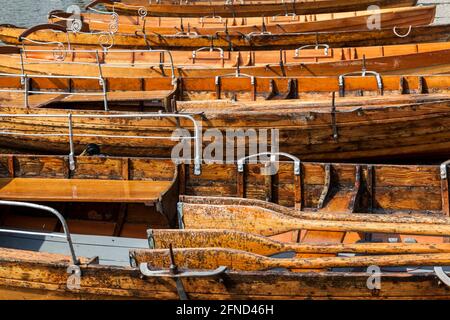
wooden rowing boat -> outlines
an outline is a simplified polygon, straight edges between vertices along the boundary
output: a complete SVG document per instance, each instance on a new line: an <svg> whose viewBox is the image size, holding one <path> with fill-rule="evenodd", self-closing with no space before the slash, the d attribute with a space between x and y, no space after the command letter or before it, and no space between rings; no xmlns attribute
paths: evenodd
<svg viewBox="0 0 450 320"><path fill-rule="evenodd" d="M279 162L279 171L269 178L259 173L266 165L259 163L244 164L244 175L237 163L219 164L202 164L201 172L196 175L191 165L174 163L169 159L121 158L100 156L77 156L73 168L67 156L10 155L0 155L0 204L8 210L2 210L0 242L0 298L50 299L179 299L275 299L449 299L449 289L440 283L446 276L432 268L450 264L449 244L441 241L450 235L448 184L448 166L386 165L299 163L299 172L292 162ZM65 214L61 221L71 233L72 255L67 255L67 243L51 232L63 230L55 216L39 214L36 207L23 210L20 203L2 201L43 201ZM364 268L375 264L382 268L382 286L371 289L367 284L368 274ZM287 231L291 237L282 242L267 238ZM392 243L392 237L416 239L419 243ZM169 263L178 267L178 277L169 272ZM106 209L95 205L94 201L104 206L108 199L116 199ZM16 234L17 230L31 230L41 234ZM378 243L377 239L386 241L386 236L391 238L391 243ZM286 256L286 251L296 251L296 257ZM183 230L166 230L178 224ZM405 267L422 267L409 273ZM173 205L181 194L176 213ZM355 243L363 238L366 243Z"/></svg>
<svg viewBox="0 0 450 320"><path fill-rule="evenodd" d="M239 17L269 16L282 15L287 13L302 14L314 14L336 12L345 12L362 10L366 10L369 6L374 5L383 8L414 6L417 2L416 0L353 0L337 1L326 0L316 1L290 2L274 1L255 4L247 1L243 4L231 4L233 5L211 3L177 4L150 4L146 1L134 0L123 0L118 2L107 0L95 0L86 6L86 8L94 7L100 3L110 10L122 14L127 14L136 15L140 10L150 16L179 17L200 17L204 16Z"/></svg>
<svg viewBox="0 0 450 320"><path fill-rule="evenodd" d="M122 33L134 34L144 29L147 34L155 33L163 35L183 34L198 35L213 35L219 32L224 32L248 34L254 32L284 33L289 32L312 32L366 30L370 28L375 28L374 23L378 23L385 28L417 26L431 24L435 18L436 6L423 6L419 7L412 7L350 12L335 14L327 14L308 16L301 16L250 18L208 18L198 18L140 17L120 16L116 19L114 15L91 13L82 13L79 18L82 22L81 31L112 31ZM49 13L49 23L57 23L65 25L73 21L72 14L57 10ZM373 22L369 19L374 19L375 15L379 15Z"/></svg>
<svg viewBox="0 0 450 320"><path fill-rule="evenodd" d="M205 50L164 52L160 51L128 51L112 50L98 52L74 47L69 51L59 51L59 49L46 46L38 47L26 47L22 50L9 47L0 47L0 67L0 72L17 73L22 72L44 74L90 76L97 76L99 72L99 63L104 77L157 77L164 76L191 77L224 76L238 72L246 75L266 77L327 76L337 76L366 69L383 74L413 75L418 74L447 74L450 69L450 43L425 43L421 44L337 49L320 47L304 48L300 50L223 52L216 49L203 48Z"/></svg>
<svg viewBox="0 0 450 320"><path fill-rule="evenodd" d="M168 35L148 34L142 31L136 34L129 34L101 32L94 33L72 32L67 32L66 27L58 25L40 25L29 29L12 26L0 26L0 40L7 44L21 44L24 38L34 41L45 42L59 42L63 44L71 43L72 45L99 48L99 44L106 48L127 49L155 49L160 48L174 50L193 50L203 47L212 47L230 50L259 50L296 49L304 45L326 44L332 48L372 46L437 42L448 42L450 38L450 25L417 26L409 28L384 28L377 30L324 32L267 34L263 33L244 34L238 33L218 33L212 36Z"/></svg>
<svg viewBox="0 0 450 320"><path fill-rule="evenodd" d="M286 79L246 78L186 78L175 84L170 79L162 78L132 79L113 78L105 79L107 105L111 111L105 111L105 97L98 79L81 79L35 78L28 81L28 91L38 93L28 95L28 108L24 107L24 93L2 93L2 129L20 134L59 133L63 136L24 136L18 139L10 135L3 135L0 140L2 147L39 152L67 152L67 115L73 115L73 130L82 135L75 137L74 145L78 153L89 142L100 144L107 153L120 155L169 156L179 141L169 139L179 126L192 132L195 123L204 130L217 129L223 134L228 130L250 130L247 134L253 133L245 144L248 148L257 137L272 129L278 129L280 151L291 153L305 160L335 160L366 159L385 161L394 157L405 158L426 156L440 158L449 158L450 140L448 128L449 95L390 96L391 93L410 93L439 92L448 93L450 79L446 76L410 77L387 76L382 78L362 77L343 78L340 86L336 78L322 78L319 87L315 78ZM107 114L121 115L123 111L154 111L156 110L192 115L193 119L159 118L155 115L150 119L129 119L124 123L122 119L107 118ZM3 82L3 88L21 89L20 78ZM343 97L333 104L331 91L339 91ZM270 147L275 137L269 132L265 139ZM304 100L307 96L315 98L309 102L290 100L299 97ZM126 134L139 137L131 141L119 137ZM359 99L344 97L363 94L369 96ZM60 118L54 119L45 118L49 114L57 114ZM212 148L209 141L205 138L202 146ZM34 114L26 118L7 115ZM113 138L101 136L108 133L117 135ZM387 96L369 98L375 93ZM201 99L205 101L188 101ZM95 135L90 137L83 134Z"/></svg>

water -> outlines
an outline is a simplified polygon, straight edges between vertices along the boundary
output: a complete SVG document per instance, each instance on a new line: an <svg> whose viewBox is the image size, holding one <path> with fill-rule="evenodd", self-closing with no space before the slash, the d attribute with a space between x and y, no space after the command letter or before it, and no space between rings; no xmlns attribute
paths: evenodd
<svg viewBox="0 0 450 320"><path fill-rule="evenodd" d="M48 12L55 9L66 10L71 5L79 5L81 8L91 1L87 0L0 0L0 24L13 24L19 26L28 27L42 23L46 23ZM419 3L428 4L437 4L438 8L435 22L440 24L445 23L450 23L450 0L420 0Z"/></svg>
<svg viewBox="0 0 450 320"><path fill-rule="evenodd" d="M0 24L12 24L23 27L28 27L47 22L47 16L50 11L58 9L64 11L71 5L77 5L82 8L91 1L81 0L0 0Z"/></svg>

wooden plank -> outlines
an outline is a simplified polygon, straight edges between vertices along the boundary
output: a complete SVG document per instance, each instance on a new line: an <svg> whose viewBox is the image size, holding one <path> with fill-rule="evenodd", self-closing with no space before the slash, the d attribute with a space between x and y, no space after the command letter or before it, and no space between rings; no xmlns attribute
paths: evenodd
<svg viewBox="0 0 450 320"><path fill-rule="evenodd" d="M123 158L122 161L122 176L123 180L129 180L130 176L129 165L129 158Z"/></svg>
<svg viewBox="0 0 450 320"><path fill-rule="evenodd" d="M239 198L244 198L246 197L245 184L245 172L246 166L244 162L243 166L243 170L244 171L240 172L237 170L236 169L237 178L236 176L237 186L237 195L235 195Z"/></svg>
<svg viewBox="0 0 450 320"><path fill-rule="evenodd" d="M331 183L331 166L330 164L326 164L323 166L325 179L323 189L317 207L319 209L323 209L324 205L326 202L328 195L330 191Z"/></svg>
<svg viewBox="0 0 450 320"><path fill-rule="evenodd" d="M299 174L294 176L295 181L294 182L294 189L295 209L301 211L303 208L304 203L303 202L303 180L302 175L303 171L300 165L300 172Z"/></svg>
<svg viewBox="0 0 450 320"><path fill-rule="evenodd" d="M448 166L449 162L445 162L445 163L441 165L441 173L440 171L441 179L441 185L442 205L442 211L445 215L450 216L450 180Z"/></svg>
<svg viewBox="0 0 450 320"><path fill-rule="evenodd" d="M14 155L10 155L9 157L8 155L8 161L7 159L8 167L8 171L11 178L14 178L15 176L15 167L14 162L15 160Z"/></svg>

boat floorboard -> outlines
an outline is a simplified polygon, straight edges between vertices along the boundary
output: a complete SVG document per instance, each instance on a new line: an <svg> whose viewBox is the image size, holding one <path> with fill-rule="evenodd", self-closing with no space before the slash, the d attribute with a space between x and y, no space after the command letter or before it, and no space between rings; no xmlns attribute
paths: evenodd
<svg viewBox="0 0 450 320"><path fill-rule="evenodd" d="M126 266L130 266L129 253L130 249L139 248L144 249L149 247L147 239L139 239L102 236L71 234L75 252L77 256L90 258L99 257L99 264L105 265ZM67 243L65 239L59 238L51 235L45 236L31 235L9 234L0 233L0 247L4 248L42 252L58 254L70 255Z"/></svg>

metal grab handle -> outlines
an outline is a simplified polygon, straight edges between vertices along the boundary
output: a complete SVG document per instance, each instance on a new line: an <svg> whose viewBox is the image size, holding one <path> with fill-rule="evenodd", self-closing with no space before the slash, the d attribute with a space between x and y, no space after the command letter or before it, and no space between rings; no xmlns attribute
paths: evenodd
<svg viewBox="0 0 450 320"><path fill-rule="evenodd" d="M204 16L199 18L199 21L202 25L206 22L203 20L208 19L215 19L219 21L215 23L222 23L223 25L224 21L223 23L223 18L220 16Z"/></svg>
<svg viewBox="0 0 450 320"><path fill-rule="evenodd" d="M288 153L280 152L261 152L263 153L259 153L247 156L238 160L237 163L238 168L238 172L243 172L244 170L244 165L245 161L250 159L253 158L261 156L283 156L289 158L294 161L294 174L299 176L301 171L300 168L301 163L300 159Z"/></svg>
<svg viewBox="0 0 450 320"><path fill-rule="evenodd" d="M192 54L193 64L197 58L197 53L199 52L208 50L210 52L217 51L221 54L220 55L219 59L223 60L224 58L224 51L222 48L212 47L202 47L198 49L192 51Z"/></svg>
<svg viewBox="0 0 450 320"><path fill-rule="evenodd" d="M276 22L278 17L292 17L291 20L292 21L294 21L297 16L296 13L287 13L283 15L281 14L276 15L271 17L271 21L275 22L275 20ZM285 1L281 2L284 3L284 2Z"/></svg>
<svg viewBox="0 0 450 320"><path fill-rule="evenodd" d="M247 40L248 39L251 39L252 36L270 35L272 35L272 32L267 31L263 31L261 32L251 32L246 35Z"/></svg>
<svg viewBox="0 0 450 320"><path fill-rule="evenodd" d="M377 72L373 71L368 71L365 70L361 71L353 72L349 73L340 75L339 78L338 82L339 86L339 93L342 98L345 94L345 77L352 76L359 76L359 75L364 77L368 75L371 75L375 77L377 82L377 86L379 90L380 94L383 94L383 84L381 75Z"/></svg>
<svg viewBox="0 0 450 320"><path fill-rule="evenodd" d="M321 57L329 57L329 52L330 46L327 44L318 44L314 45L307 45L297 48L295 51L294 57L299 57L300 53L300 51L309 48L313 48L316 50L317 50L321 47L325 48L324 49L324 56L318 56Z"/></svg>
<svg viewBox="0 0 450 320"><path fill-rule="evenodd" d="M167 270L152 270L148 267L148 263L140 263L139 269L143 276L150 277L156 277L177 278L181 278L194 277L198 278L213 277L219 276L227 270L227 266L221 266L211 271L202 271L192 270L182 271L178 273L174 274Z"/></svg>
<svg viewBox="0 0 450 320"><path fill-rule="evenodd" d="M251 81L251 85L255 84L256 80L256 77L252 75L241 73L239 68L236 68L236 73L225 74L223 75L217 76L215 77L216 81L214 82L218 83L219 80L218 79L224 78L228 78L232 77L237 78L249 78Z"/></svg>
<svg viewBox="0 0 450 320"><path fill-rule="evenodd" d="M0 232L6 233L10 233L30 235L41 235L45 236L49 235L55 237L61 238L65 238L68 244L72 262L73 265L77 265L81 262L77 258L74 249L70 233L66 222L63 216L56 210L52 208L47 206L39 205L32 203L23 202L9 201L0 200L0 205L5 205L31 208L46 211L51 213L57 217L61 223L62 227L63 227L64 235L49 233L18 230L6 229L0 229Z"/></svg>

